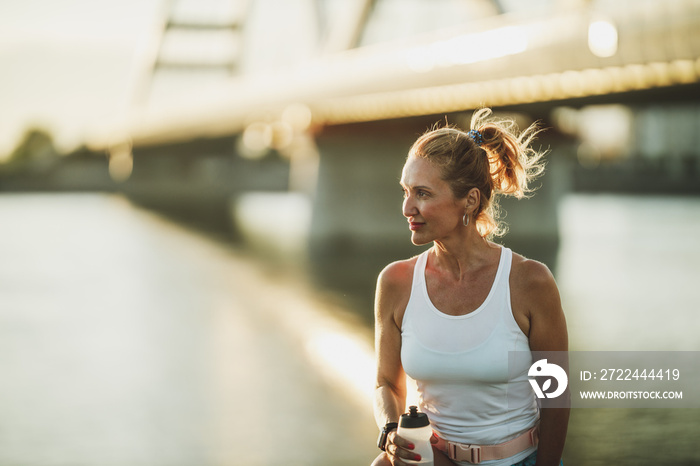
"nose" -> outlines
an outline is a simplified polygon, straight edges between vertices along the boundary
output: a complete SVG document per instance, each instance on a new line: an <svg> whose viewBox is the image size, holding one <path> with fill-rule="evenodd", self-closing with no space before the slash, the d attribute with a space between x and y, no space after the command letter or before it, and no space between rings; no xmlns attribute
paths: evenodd
<svg viewBox="0 0 700 466"><path fill-rule="evenodd" d="M402 214L408 218L414 216L419 212L415 204L413 197L408 194L404 199L402 206Z"/></svg>

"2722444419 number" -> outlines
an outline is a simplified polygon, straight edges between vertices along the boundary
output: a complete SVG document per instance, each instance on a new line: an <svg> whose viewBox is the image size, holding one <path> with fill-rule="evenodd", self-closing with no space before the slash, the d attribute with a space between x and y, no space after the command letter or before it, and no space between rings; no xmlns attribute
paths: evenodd
<svg viewBox="0 0 700 466"><path fill-rule="evenodd" d="M680 373L679 369L601 369L599 380L605 381L650 380L660 380L677 381L680 377Z"/></svg>

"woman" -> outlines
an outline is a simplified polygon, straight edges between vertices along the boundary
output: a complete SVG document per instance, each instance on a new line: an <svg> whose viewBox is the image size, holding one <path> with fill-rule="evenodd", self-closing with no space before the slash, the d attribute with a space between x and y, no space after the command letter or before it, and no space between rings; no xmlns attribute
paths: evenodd
<svg viewBox="0 0 700 466"><path fill-rule="evenodd" d="M432 419L435 466L477 463L499 465L559 465L568 423L568 409L539 409L525 372L514 379L507 374L508 351L566 351L568 343L566 325L555 280L545 265L523 257L487 239L503 232L496 218L495 194L522 197L527 193L528 182L543 171L542 154L528 148L538 130L533 125L518 136L513 122L492 120L490 110L484 108L474 114L469 133L448 126L427 132L413 144L402 172L401 185L404 192L403 210L415 245L434 244L422 255L387 265L378 278L375 307L377 363L377 385L375 397L375 418L383 433L380 438L384 451L376 459L373 465L402 465L417 458L412 445L396 434L395 424L406 407L406 373L417 381L421 409Z"/></svg>

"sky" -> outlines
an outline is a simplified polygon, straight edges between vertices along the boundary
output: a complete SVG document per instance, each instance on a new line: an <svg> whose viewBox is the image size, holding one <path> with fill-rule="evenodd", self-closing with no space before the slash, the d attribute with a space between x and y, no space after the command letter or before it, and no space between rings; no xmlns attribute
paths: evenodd
<svg viewBox="0 0 700 466"><path fill-rule="evenodd" d="M26 129L33 127L43 128L51 132L59 149L69 149L80 143L93 127L105 125L117 120L125 111L130 98L131 81L139 51L149 38L158 17L161 0L1 0L0 5L0 159L10 153Z"/></svg>
<svg viewBox="0 0 700 466"><path fill-rule="evenodd" d="M101 135L124 119L132 102L137 79L143 71L144 60L161 24L167 0L0 0L0 161L10 153L26 130L35 127L46 129L52 134L59 149L67 151L97 135ZM314 17L299 5L309 6L309 2L270 0L257 0L246 19L246 48L256 50L245 59L246 72L265 72L268 68L296 60L314 46L314 25L301 20ZM184 10L179 13L225 14L226 10L218 10L216 6L227 2L192 0L188 5L198 11ZM168 99L177 99L179 94L169 90ZM282 43L277 39L280 34L286 38ZM251 24L264 24L259 29ZM295 22L288 20L296 14Z"/></svg>

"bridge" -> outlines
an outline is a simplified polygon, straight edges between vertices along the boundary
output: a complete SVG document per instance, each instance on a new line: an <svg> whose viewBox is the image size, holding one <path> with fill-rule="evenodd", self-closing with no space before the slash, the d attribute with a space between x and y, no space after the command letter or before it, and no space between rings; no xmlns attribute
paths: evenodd
<svg viewBox="0 0 700 466"><path fill-rule="evenodd" d="M637 189L655 185L670 191L694 191L699 184L697 131L700 84L700 3L687 0L654 1L536 2L523 12L503 1L463 3L473 15L451 26L402 37L382 37L377 31L391 23L392 2L361 0L345 11L341 26L316 43L313 56L267 71L245 71L245 53L234 58L233 74L208 87L183 87L188 98L136 103L124 123L91 140L92 148L109 152L110 170L126 193L145 204L236 224L236 230L258 240L270 239L277 247L297 250L311 244L320 251L352 243L394 244L405 231L395 184L406 151L417 135L439 120L466 125L471 111L484 105L516 116L524 124L539 118L549 129L540 142L551 150L549 171L533 201L505 202L512 242L521 238L548 242L557 240L555 202L568 189ZM167 63L156 53L145 67L145 87L154 86L159 75L213 67L212 63ZM292 36L274 36L264 15L243 9L229 27L244 37L259 28L281 45ZM161 38L178 26L168 9ZM181 24L182 29L223 28L201 22ZM284 241L268 237L281 230L268 225L285 225ZM303 23L303 15L289 20Z"/></svg>

